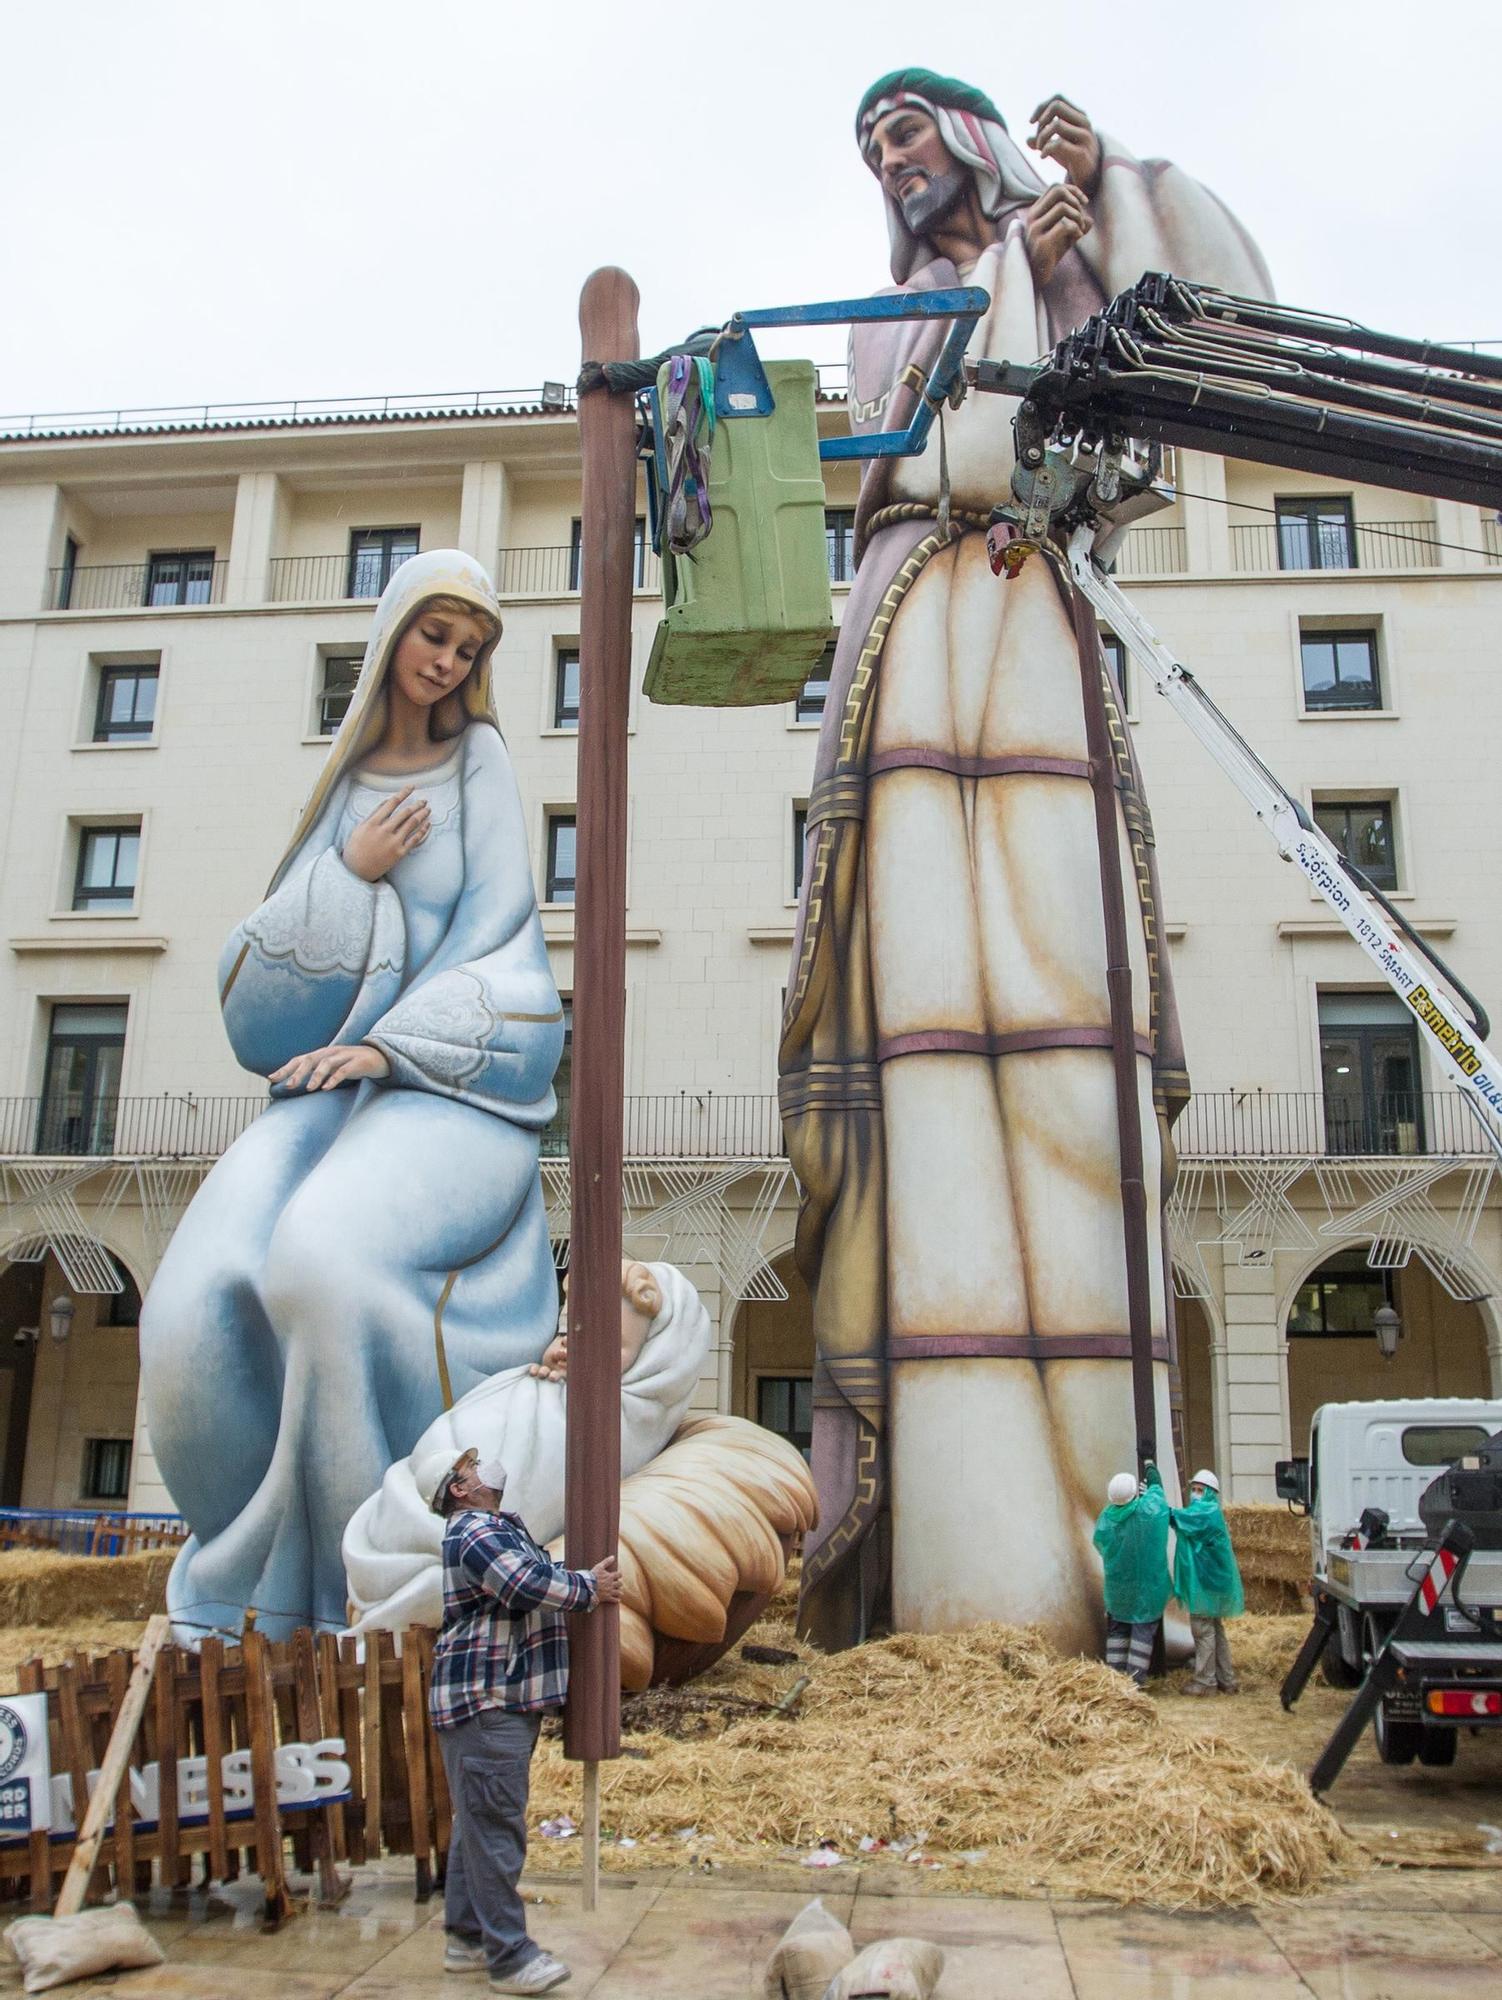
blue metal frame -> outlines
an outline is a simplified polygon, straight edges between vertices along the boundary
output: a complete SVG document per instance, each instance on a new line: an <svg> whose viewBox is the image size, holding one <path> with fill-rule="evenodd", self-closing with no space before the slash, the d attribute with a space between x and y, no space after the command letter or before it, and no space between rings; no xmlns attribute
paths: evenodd
<svg viewBox="0 0 1502 2000"><path fill-rule="evenodd" d="M971 333L991 301L983 287L958 287L747 311L734 315L725 327L715 357L715 409L718 420L769 416L776 405L752 335L753 328L946 319L954 322L925 384L916 414L905 430L819 441L820 460L860 460L918 455L924 449L936 412L955 389ZM655 545L656 496L650 474L665 485L660 409L655 387L642 393L649 436L649 499Z"/></svg>
<svg viewBox="0 0 1502 2000"><path fill-rule="evenodd" d="M716 353L716 415L722 419L769 415L775 404L750 331L754 328L946 319L954 321L924 388L918 409L906 430L820 441L820 460L856 460L917 455L924 448L937 409L947 400L959 379L962 360L973 329L991 302L983 287L958 287L738 312L728 323Z"/></svg>

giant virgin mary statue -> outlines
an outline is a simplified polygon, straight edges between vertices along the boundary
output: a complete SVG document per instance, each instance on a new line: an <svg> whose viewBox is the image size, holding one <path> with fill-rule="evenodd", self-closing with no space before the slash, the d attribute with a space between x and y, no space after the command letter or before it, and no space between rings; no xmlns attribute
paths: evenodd
<svg viewBox="0 0 1502 2000"><path fill-rule="evenodd" d="M229 939L219 971L224 1022L240 1062L273 1081L273 1103L212 1170L175 1234L142 1311L142 1366L150 1442L192 1533L172 1572L168 1603L184 1639L207 1627L239 1629L250 1606L267 1633L347 1622L341 1537L349 1517L449 1402L501 1370L539 1358L554 1329L557 1299L538 1171L539 1132L552 1116L563 1021L540 930L518 791L491 702L491 666L501 615L486 573L466 555L440 550L407 561L382 594L353 703L266 899Z"/></svg>

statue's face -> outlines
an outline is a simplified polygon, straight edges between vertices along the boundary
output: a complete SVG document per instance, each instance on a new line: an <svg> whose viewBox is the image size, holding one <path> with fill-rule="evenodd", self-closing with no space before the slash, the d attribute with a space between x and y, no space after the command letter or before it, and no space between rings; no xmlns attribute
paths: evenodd
<svg viewBox="0 0 1502 2000"><path fill-rule="evenodd" d="M971 170L958 163L946 147L935 120L927 112L911 109L900 109L886 115L877 125L868 144L868 159L878 173L885 193L897 203L907 229L916 237L923 237L934 224L948 215L964 197Z"/></svg>
<svg viewBox="0 0 1502 2000"><path fill-rule="evenodd" d="M413 619L398 641L390 672L404 696L418 708L429 708L462 685L486 641L486 631L479 621L461 613L428 607Z"/></svg>

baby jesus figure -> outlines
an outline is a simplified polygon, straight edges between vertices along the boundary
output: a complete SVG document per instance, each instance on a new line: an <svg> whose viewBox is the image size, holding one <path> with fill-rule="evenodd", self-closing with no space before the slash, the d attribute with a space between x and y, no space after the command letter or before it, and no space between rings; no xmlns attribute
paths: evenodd
<svg viewBox="0 0 1502 2000"><path fill-rule="evenodd" d="M436 1420L418 1440L410 1456L390 1466L379 1489L357 1508L346 1529L342 1546L354 1630L400 1630L411 1624L439 1625L442 1611L441 1522L418 1494L412 1467L431 1451L478 1448L481 1459L497 1459L508 1469L504 1509L519 1516L537 1541L546 1545L564 1526L566 1349L566 1296L558 1332L539 1361L500 1372L479 1385ZM623 1261L621 1321L622 1410L621 1455L623 1480L642 1468L670 1443L685 1415L709 1353L711 1329L707 1313L692 1283L674 1266Z"/></svg>

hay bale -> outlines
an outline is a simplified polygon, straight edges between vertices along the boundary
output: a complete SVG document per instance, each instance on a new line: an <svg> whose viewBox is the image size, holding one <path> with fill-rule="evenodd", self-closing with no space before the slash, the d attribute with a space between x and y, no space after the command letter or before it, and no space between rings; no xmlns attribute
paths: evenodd
<svg viewBox="0 0 1502 2000"><path fill-rule="evenodd" d="M611 1830L636 1842L631 1864L692 1852L747 1862L802 1854L826 1837L853 1857L862 1838L921 1837L927 1857L948 1862L942 1875L902 1870L913 1882L1010 1894L1051 1893L1174 1906L1234 1905L1317 1889L1349 1863L1352 1849L1334 1820L1292 1771L1248 1756L1214 1734L1190 1738L1163 1721L1153 1700L1096 1661L1060 1658L1036 1631L984 1625L953 1635L900 1635L827 1658L799 1645L797 1664L774 1669L727 1661L714 1671L717 1682L771 1701L803 1673L810 1677L796 1720L763 1716L732 1723L718 1738L645 1736L603 1774L603 1814ZM534 1766L533 1811L541 1818L580 1812L579 1773L549 1741ZM578 1861L573 1842L538 1842L530 1850L533 1867L568 1866Z"/></svg>
<svg viewBox="0 0 1502 2000"><path fill-rule="evenodd" d="M1237 1503L1226 1505L1224 1512L1244 1584L1248 1611L1259 1613L1292 1613L1301 1610L1309 1599L1312 1564L1309 1519L1291 1512L1283 1503Z"/></svg>
<svg viewBox="0 0 1502 2000"><path fill-rule="evenodd" d="M67 1625L82 1620L124 1619L141 1621L165 1607L166 1581L177 1551L165 1549L115 1557L79 1557L43 1550L0 1551L0 1626Z"/></svg>

